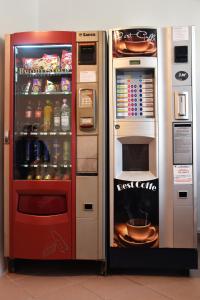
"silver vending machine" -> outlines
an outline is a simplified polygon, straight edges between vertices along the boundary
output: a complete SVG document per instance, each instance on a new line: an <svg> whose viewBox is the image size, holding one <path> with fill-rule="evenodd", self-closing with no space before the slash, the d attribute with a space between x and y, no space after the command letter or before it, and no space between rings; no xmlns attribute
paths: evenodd
<svg viewBox="0 0 200 300"><path fill-rule="evenodd" d="M197 267L196 193L196 177L195 122L194 49L194 27L178 27L161 29L147 28L115 29L109 32L109 137L110 141L109 146L110 176L109 180L110 200L109 208L110 228L108 258L109 268L160 268L188 270Z"/></svg>

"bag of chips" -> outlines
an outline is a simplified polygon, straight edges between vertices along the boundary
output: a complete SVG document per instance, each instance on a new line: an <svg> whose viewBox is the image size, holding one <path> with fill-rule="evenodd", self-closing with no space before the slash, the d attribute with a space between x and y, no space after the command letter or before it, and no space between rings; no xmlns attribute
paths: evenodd
<svg viewBox="0 0 200 300"><path fill-rule="evenodd" d="M57 91L57 87L56 84L55 84L52 82L48 80L46 80L45 85L45 91L46 93L51 92L56 92Z"/></svg>
<svg viewBox="0 0 200 300"><path fill-rule="evenodd" d="M44 67L44 71L55 72L60 70L60 57L56 54L51 55L45 54L44 54L42 58L43 60Z"/></svg>
<svg viewBox="0 0 200 300"><path fill-rule="evenodd" d="M72 68L72 53L65 50L62 51L61 64L61 69L65 71L70 71Z"/></svg>

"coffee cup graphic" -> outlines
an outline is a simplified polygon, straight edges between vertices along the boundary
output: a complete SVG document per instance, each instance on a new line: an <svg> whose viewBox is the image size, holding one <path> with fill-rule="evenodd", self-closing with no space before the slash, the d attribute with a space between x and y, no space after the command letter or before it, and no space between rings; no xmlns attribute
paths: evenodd
<svg viewBox="0 0 200 300"><path fill-rule="evenodd" d="M128 236L130 237L137 242L143 242L150 238L151 237L153 237L156 232L156 230L154 226L152 226L150 225L152 224L145 219L139 218L135 218L130 220L126 223L127 227Z"/></svg>
<svg viewBox="0 0 200 300"><path fill-rule="evenodd" d="M140 52L138 53L146 52L148 49L153 47L153 43L147 40L127 40L125 43L127 49L131 52Z"/></svg>

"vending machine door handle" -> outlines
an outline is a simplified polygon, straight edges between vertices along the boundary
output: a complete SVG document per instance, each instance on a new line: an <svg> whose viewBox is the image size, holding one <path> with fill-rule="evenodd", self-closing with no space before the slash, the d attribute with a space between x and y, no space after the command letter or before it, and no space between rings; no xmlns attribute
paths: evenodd
<svg viewBox="0 0 200 300"><path fill-rule="evenodd" d="M10 142L10 131L8 130L6 130L4 134L4 144L9 144Z"/></svg>

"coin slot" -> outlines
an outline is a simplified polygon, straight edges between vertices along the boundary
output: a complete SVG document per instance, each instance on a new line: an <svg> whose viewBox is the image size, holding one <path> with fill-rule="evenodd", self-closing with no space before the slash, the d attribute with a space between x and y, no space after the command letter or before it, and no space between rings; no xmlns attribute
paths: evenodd
<svg viewBox="0 0 200 300"><path fill-rule="evenodd" d="M93 204L89 203L85 204L84 205L84 210L93 210Z"/></svg>
<svg viewBox="0 0 200 300"><path fill-rule="evenodd" d="M178 192L179 198L187 198L188 196L187 191L180 191Z"/></svg>

